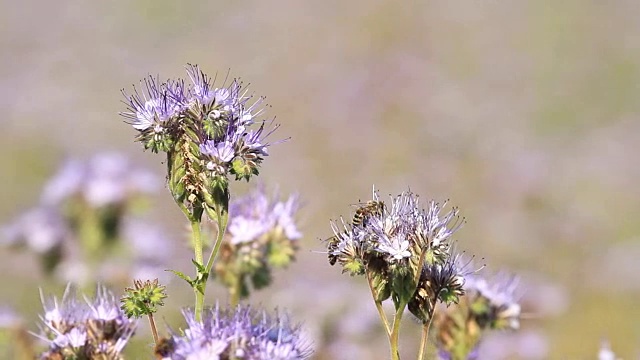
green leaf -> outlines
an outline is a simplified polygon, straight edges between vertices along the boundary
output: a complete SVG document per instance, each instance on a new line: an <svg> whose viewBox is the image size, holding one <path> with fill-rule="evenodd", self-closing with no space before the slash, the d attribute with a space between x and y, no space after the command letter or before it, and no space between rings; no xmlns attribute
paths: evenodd
<svg viewBox="0 0 640 360"><path fill-rule="evenodd" d="M165 270L171 272L180 278L186 281L189 285L193 287L194 285L194 280L193 280L188 276L181 272L173 270Z"/></svg>

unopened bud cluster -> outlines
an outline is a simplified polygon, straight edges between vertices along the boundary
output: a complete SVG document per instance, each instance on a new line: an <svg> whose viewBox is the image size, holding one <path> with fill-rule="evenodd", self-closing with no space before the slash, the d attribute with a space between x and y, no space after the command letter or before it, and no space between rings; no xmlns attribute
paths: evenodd
<svg viewBox="0 0 640 360"><path fill-rule="evenodd" d="M158 279L153 281L147 280L143 282L142 280L134 280L134 286L130 288L125 288L125 295L121 299L122 304L121 308L125 315L130 318L132 317L139 318L142 316L152 314L156 312L158 308L164 305L164 299L167 297L166 292L166 287L159 284Z"/></svg>
<svg viewBox="0 0 640 360"><path fill-rule="evenodd" d="M84 301L77 299L75 292L69 286L60 302L55 298L48 301L42 300L46 312L41 317L42 323L40 337L48 342L48 350L41 355L40 359L108 359L113 360L124 359L120 354L136 329L136 321L128 319L118 307L118 302L108 290L98 286L94 300L90 300L85 297Z"/></svg>
<svg viewBox="0 0 640 360"><path fill-rule="evenodd" d="M283 202L271 199L266 194L261 186L250 193L231 202L228 232L223 242L219 258L215 265L215 276L233 293L240 298L248 297L251 287L259 289L269 285L273 268L283 268L289 265L293 260L298 247L297 240L302 237L296 225L294 216L299 206L297 196L292 196Z"/></svg>
<svg viewBox="0 0 640 360"><path fill-rule="evenodd" d="M352 220L332 224L334 235L327 241L329 262L333 265L337 263L350 275L366 275L376 302L381 302L389 298L393 300L396 307L408 305L409 309L421 322L426 323L432 317L435 304L440 301L449 304L458 301L459 297L465 293L463 287L466 264L452 249L450 237L463 224L455 207L442 215L444 205L431 201L424 210L420 207L418 196L410 192L405 192L391 199L390 204L386 203L374 192L372 201L359 205Z"/></svg>
<svg viewBox="0 0 640 360"><path fill-rule="evenodd" d="M213 81L196 66L188 65L187 72L190 80L187 84L183 79L163 81L152 77L145 79L143 92L134 91L132 95L124 93L129 109L122 114L138 132L137 139L148 150L167 153L168 179L169 187L176 201L187 205L195 210L205 205L212 209L228 201L228 176L233 175L237 180L242 179L248 180L259 172L259 167L267 153L268 144L263 141L275 128L270 131L265 130L266 122L254 120L263 112L262 106L263 98L252 100L241 82L233 80L219 88L213 88ZM249 129L255 123L257 128Z"/></svg>

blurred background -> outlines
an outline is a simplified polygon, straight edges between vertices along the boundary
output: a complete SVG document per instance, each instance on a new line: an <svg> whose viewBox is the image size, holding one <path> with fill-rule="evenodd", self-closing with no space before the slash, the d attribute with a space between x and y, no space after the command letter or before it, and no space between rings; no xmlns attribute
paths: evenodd
<svg viewBox="0 0 640 360"><path fill-rule="evenodd" d="M290 141L272 147L258 180L283 194L298 192L304 203L298 218L304 236L296 264L275 274L275 285L252 296L251 303L288 309L306 328L316 347L316 359L386 358L387 346L364 280L340 274L339 268L329 266L320 241L331 234L328 220L353 214L353 205L370 197L373 184L383 196L411 189L424 199L451 200L468 220L457 236L458 247L485 259L489 271L506 270L521 275L522 303L528 316L518 334L499 334L487 341L486 359L595 359L601 340L609 339L616 354L625 359L640 358L640 260L640 165L637 156L640 146L640 42L639 1L561 1L349 1L297 2L225 1L211 2L151 0L95 2L75 1L38 2L30 1L0 3L0 123L0 223L7 224L39 202L43 187L69 157L84 159L106 150L119 152L163 180L164 157L144 151L133 139L136 133L117 113L125 109L120 92L151 73L163 79L185 76L183 65L196 62L208 74L240 76L257 95L267 95L268 111L282 126L272 139L291 137ZM0 304L15 312L32 331L41 308L38 288L60 295L64 288L60 281L43 276L32 253L1 249L0 258ZM163 224L163 235L172 239L166 266L190 273L186 222L162 185L150 202L148 219ZM179 323L178 307L192 304L192 293L185 283L169 276L169 301L158 316L171 326ZM147 325L143 322L128 351L128 359L151 358ZM408 359L419 340L419 328L408 320L403 331ZM233 184L234 195L245 193L250 186ZM210 291L207 302L214 302L220 292Z"/></svg>

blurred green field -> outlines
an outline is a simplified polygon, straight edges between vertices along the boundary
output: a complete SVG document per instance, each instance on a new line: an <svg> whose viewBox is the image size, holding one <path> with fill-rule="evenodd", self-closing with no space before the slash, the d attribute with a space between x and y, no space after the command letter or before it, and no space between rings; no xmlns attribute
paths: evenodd
<svg viewBox="0 0 640 360"><path fill-rule="evenodd" d="M640 276L640 186L640 103L637 99L640 81L640 3L629 1L416 2L368 1L281 2L239 1L210 2L151 0L98 2L67 1L43 2L32 1L0 3L0 107L2 114L0 140L0 223L6 223L38 201L42 186L66 157L84 157L107 149L123 152L163 177L162 157L143 151L133 140L135 133L117 114L124 109L120 92L150 73L165 78L182 76L185 63L198 63L205 72L242 77L258 95L266 95L270 113L282 126L275 137L292 139L271 148L258 180L284 193L299 192L305 204L301 211L303 247L293 268L277 273L275 286L260 292L251 302L290 310L297 321L303 321L316 345L318 359L378 358L388 350L365 284L329 266L318 239L330 236L329 219L350 215L355 203L370 196L372 184L384 195L410 189L425 198L448 199L460 208L468 223L456 236L460 248L484 258L490 270L506 269L522 274L525 288L523 332L539 337L549 352L514 350L508 359L594 359L602 339L609 339L616 354L625 360L640 357ZM30 322L41 312L37 287L61 294L63 289L39 275L34 258L2 249L0 255L0 303L12 306ZM179 270L188 271L188 254L182 217L165 190L154 199L153 218L166 224L179 249L174 258ZM191 290L174 279L165 313L159 316L177 328L180 314L167 309L191 304ZM151 359L147 326L144 322L127 354L133 359ZM407 350L420 339L417 327L406 321ZM234 183L232 190L240 194L249 187Z"/></svg>

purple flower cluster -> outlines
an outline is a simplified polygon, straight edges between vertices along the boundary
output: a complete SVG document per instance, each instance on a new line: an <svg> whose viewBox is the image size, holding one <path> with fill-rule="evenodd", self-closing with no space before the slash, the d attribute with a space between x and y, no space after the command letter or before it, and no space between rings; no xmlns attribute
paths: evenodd
<svg viewBox="0 0 640 360"><path fill-rule="evenodd" d="M143 81L143 91L136 90L130 95L123 91L128 107L127 111L120 113L139 133L137 140L143 143L145 149L150 149L154 152L192 152L203 164L205 169L211 176L224 178L229 173L235 174L237 179L247 178L258 173L258 166L268 154L265 138L277 128L265 132L266 121L260 121L256 130L248 130L263 112L263 96L254 100L240 81L234 80L229 84L223 84L221 88L214 87L215 80L208 77L196 65L188 65L186 70L191 83L186 85L183 79L160 82L158 78L149 77ZM197 148L197 155L191 147L186 151L180 144L185 139Z"/></svg>
<svg viewBox="0 0 640 360"><path fill-rule="evenodd" d="M335 236L329 240L328 253L330 262L334 263L337 261L353 274L364 272L365 257L370 256L380 257L389 265L407 264L411 259L417 260L421 258L429 263L444 264L449 256L450 246L448 240L463 224L458 214L458 209L454 208L445 214L440 214L444 206L434 201L429 201L427 209L420 209L418 196L410 192L405 192L392 199L390 209L380 199L375 191L372 200L358 207L351 223L343 221L339 224L333 221L331 225Z"/></svg>
<svg viewBox="0 0 640 360"><path fill-rule="evenodd" d="M384 203L374 191L372 200L358 206L351 222L341 221L340 225L335 222L331 224L334 235L327 242L329 263L333 265L338 262L345 272L355 275L366 275L374 299L378 304L391 297L395 304L407 305L410 312L426 325L433 317L436 304L440 302L447 304L456 303L465 292L463 288L465 277L472 272L469 268L471 261L464 261L462 254L456 252L451 245L450 237L461 227L463 221L459 216L456 207L442 215L443 205L430 200L426 209L420 208L419 197L409 191L392 198L390 206Z"/></svg>
<svg viewBox="0 0 640 360"><path fill-rule="evenodd" d="M104 287L98 286L95 298L91 300L85 297L83 301L78 299L73 289L68 286L60 303L55 297L48 300L42 299L45 312L41 317L42 324L41 331L37 336L48 343L48 350L42 354L41 359L62 358L98 358L121 359L120 355L136 328L136 321L128 319L120 309L118 300Z"/></svg>
<svg viewBox="0 0 640 360"><path fill-rule="evenodd" d="M189 310L182 311L188 327L183 331L183 335L174 334L171 339L173 346L173 350L170 358L174 360L225 359L229 358L244 359L257 359L284 360L307 359L312 355L311 345L303 338L299 327L291 325L287 316L280 315L270 316L263 312L255 311L248 307L239 307L234 310L225 310L215 307L204 311L202 321L196 321L193 312Z"/></svg>
<svg viewBox="0 0 640 360"><path fill-rule="evenodd" d="M223 243L214 269L216 278L226 286L234 297L243 298L248 296L251 288L260 289L269 285L272 280L272 269L277 268L284 268L292 262L298 249L298 241L302 236L295 222L295 214L299 206L298 198L294 195L289 197L286 201L278 201L276 196L269 198L265 193L263 187L260 186L247 195L236 199L230 203L228 234Z"/></svg>

